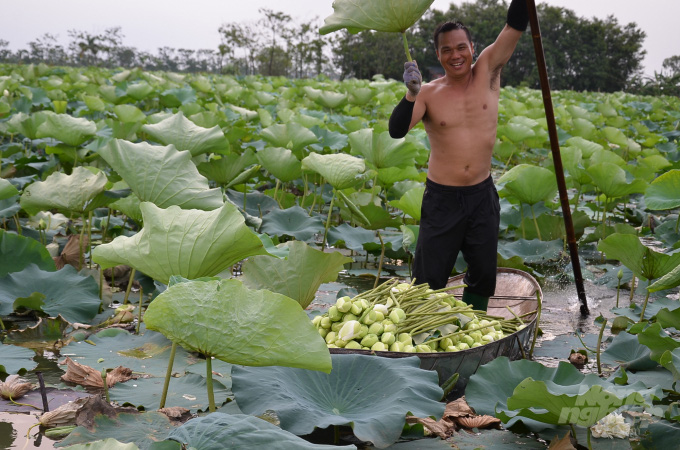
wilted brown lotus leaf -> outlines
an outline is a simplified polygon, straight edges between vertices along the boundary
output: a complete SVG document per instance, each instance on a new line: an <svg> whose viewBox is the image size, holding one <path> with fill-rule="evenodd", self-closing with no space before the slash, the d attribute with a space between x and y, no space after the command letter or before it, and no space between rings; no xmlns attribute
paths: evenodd
<svg viewBox="0 0 680 450"><path fill-rule="evenodd" d="M182 407L174 406L176 407L170 407L158 409L158 412L163 414L167 416L170 420L184 422L190 419L192 415L189 409Z"/></svg>
<svg viewBox="0 0 680 450"><path fill-rule="evenodd" d="M406 420L408 424L420 423L430 434L434 434L443 439L451 437L456 428L454 423L447 419L442 419L438 421L428 418L420 418L412 416L408 416Z"/></svg>
<svg viewBox="0 0 680 450"><path fill-rule="evenodd" d="M548 448L555 450L576 450L574 443L575 441L568 431L563 438L560 438L556 435L550 442Z"/></svg>
<svg viewBox="0 0 680 450"><path fill-rule="evenodd" d="M28 392L33 389L33 385L17 375L11 375L6 378L5 382L0 381L0 397L1 397L7 400L15 400L23 396Z"/></svg>
<svg viewBox="0 0 680 450"><path fill-rule="evenodd" d="M475 415L475 413L472 409L467 403L463 397L447 403L445 410L444 417L463 417L473 415Z"/></svg>
<svg viewBox="0 0 680 450"><path fill-rule="evenodd" d="M49 428L74 425L76 421L76 415L78 411L83 405L83 404L87 399L87 396L62 405L56 409L42 414L39 419L40 424L44 427Z"/></svg>
<svg viewBox="0 0 680 450"><path fill-rule="evenodd" d="M67 357L65 361L67 366L66 373L60 378L64 381L69 382L83 386L88 390L96 391L103 390L104 385L100 371L91 367L79 363ZM111 387L117 383L127 381L133 377L131 369L120 366L107 373L107 387Z"/></svg>
<svg viewBox="0 0 680 450"><path fill-rule="evenodd" d="M59 256L52 258L54 259L57 270L59 270L67 264L73 265L76 269L80 269L81 259L81 254L80 235L71 235ZM87 248L89 241L87 236L83 236L82 247L82 251L87 251Z"/></svg>
<svg viewBox="0 0 680 450"><path fill-rule="evenodd" d="M501 420L492 416L486 415L482 415L480 416L457 417L453 419L457 424L464 428L470 429L473 428L500 428Z"/></svg>

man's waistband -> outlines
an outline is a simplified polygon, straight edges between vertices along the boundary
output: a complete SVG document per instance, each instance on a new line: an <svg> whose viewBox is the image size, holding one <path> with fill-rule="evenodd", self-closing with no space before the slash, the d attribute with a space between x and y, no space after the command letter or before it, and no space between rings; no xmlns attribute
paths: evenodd
<svg viewBox="0 0 680 450"><path fill-rule="evenodd" d="M468 193L480 191L494 186L493 180L490 174L489 177L483 181L477 184L468 186L459 186L443 185L435 182L429 179L430 178L426 179L426 187L436 190L448 192L464 192Z"/></svg>

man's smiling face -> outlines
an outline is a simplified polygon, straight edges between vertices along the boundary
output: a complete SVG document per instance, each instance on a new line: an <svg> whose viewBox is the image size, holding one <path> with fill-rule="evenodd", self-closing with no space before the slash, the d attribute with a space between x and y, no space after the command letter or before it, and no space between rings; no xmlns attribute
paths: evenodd
<svg viewBox="0 0 680 450"><path fill-rule="evenodd" d="M460 29L445 32L439 35L438 42L437 56L440 63L448 75L457 78L468 74L472 65L473 59L473 48L472 43L468 40L466 32Z"/></svg>

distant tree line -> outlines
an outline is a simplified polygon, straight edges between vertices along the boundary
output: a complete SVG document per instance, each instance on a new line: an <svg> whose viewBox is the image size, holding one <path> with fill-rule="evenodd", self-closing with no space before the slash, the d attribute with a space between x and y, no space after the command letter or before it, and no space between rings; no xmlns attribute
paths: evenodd
<svg viewBox="0 0 680 450"><path fill-rule="evenodd" d="M58 65L117 67L186 72L208 72L241 75L257 74L298 78L314 77L323 74L341 79L352 77L368 79L380 73L389 78L401 79L405 57L401 38L398 34L366 31L355 34L342 31L323 36L319 35L320 19L296 24L288 14L263 8L259 10L260 19L252 23L225 23L219 29L220 43L217 49L190 49L162 47L154 54L124 45L121 27L110 28L99 34L76 30L69 30L70 43L65 47L59 44L56 37L48 33L28 43L28 48L10 52L7 41L0 40L0 61L18 63L44 63ZM664 60L664 70L651 77L642 77L643 43L646 34L633 23L622 25L612 15L605 19L577 17L573 10L539 3L538 13L551 88L563 90L583 90L609 92L624 90L640 93L680 95L680 54ZM458 20L470 27L476 56L495 40L505 22L507 7L506 0L479 0L458 6L451 4L448 11L430 10L406 33L411 51L428 81L440 75L442 70L434 52L433 31L439 23L449 20ZM527 31L520 41L512 58L502 71L502 85L540 87L531 36Z"/></svg>

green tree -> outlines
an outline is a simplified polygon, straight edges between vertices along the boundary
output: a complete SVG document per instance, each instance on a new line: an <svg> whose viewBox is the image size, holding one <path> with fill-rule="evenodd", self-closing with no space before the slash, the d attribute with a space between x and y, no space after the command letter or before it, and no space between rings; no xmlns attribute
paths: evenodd
<svg viewBox="0 0 680 450"><path fill-rule="evenodd" d="M268 46L259 52L258 59L260 62L260 73L270 76L281 75L287 75L283 68L276 66L289 59L287 53L277 42L277 38L285 38L289 33L288 25L291 21L291 17L283 12L278 12L265 8L261 8L258 10L264 17L259 21L270 33L271 39ZM281 52L286 56L282 58Z"/></svg>

